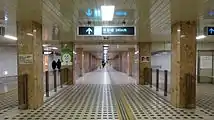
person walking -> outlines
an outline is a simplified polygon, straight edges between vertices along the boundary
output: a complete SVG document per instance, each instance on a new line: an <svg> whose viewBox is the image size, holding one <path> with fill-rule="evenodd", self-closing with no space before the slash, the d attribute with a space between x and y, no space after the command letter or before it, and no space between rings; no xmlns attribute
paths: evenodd
<svg viewBox="0 0 214 120"><path fill-rule="evenodd" d="M57 68L59 71L60 73L61 69L61 63L60 59L58 59L57 64Z"/></svg>

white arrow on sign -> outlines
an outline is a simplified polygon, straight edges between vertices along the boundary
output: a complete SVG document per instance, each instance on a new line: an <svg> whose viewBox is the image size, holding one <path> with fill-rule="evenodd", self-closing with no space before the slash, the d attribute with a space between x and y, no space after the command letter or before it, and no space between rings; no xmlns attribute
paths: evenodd
<svg viewBox="0 0 214 120"><path fill-rule="evenodd" d="M86 31L90 36L91 32L92 32L94 31L90 28L89 27Z"/></svg>
<svg viewBox="0 0 214 120"><path fill-rule="evenodd" d="M214 29L210 28L212 29L209 29L209 31L212 35L214 31Z"/></svg>

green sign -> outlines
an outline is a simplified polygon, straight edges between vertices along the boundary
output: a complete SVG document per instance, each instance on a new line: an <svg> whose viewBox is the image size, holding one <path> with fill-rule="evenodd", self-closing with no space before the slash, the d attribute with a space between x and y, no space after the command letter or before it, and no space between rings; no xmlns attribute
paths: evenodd
<svg viewBox="0 0 214 120"><path fill-rule="evenodd" d="M64 66L68 66L72 65L73 59L73 53L72 49L65 47L66 48L62 48L61 52L62 64Z"/></svg>

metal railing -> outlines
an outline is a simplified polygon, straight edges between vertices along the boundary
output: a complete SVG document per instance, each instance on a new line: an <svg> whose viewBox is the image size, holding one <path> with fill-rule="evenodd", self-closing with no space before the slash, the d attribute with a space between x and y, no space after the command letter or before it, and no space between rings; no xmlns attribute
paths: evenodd
<svg viewBox="0 0 214 120"><path fill-rule="evenodd" d="M26 74L17 76L9 76L1 77L0 80L0 110L2 110L8 108L19 106L20 109L26 109L27 107L27 95L28 75ZM68 80L69 76L68 78L69 73L68 69L62 69L61 72L54 70L56 71L48 71L44 72L43 82L44 84L44 92L47 98L48 96L49 98L51 90L52 91L55 92L57 92L57 88L60 87L62 88L64 84L67 84ZM63 77L60 77L61 76Z"/></svg>

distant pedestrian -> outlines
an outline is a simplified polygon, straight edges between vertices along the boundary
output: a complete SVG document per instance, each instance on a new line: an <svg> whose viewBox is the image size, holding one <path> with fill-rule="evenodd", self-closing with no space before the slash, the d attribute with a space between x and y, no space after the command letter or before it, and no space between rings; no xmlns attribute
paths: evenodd
<svg viewBox="0 0 214 120"><path fill-rule="evenodd" d="M58 59L57 64L57 68L59 71L60 73L61 67L61 63L60 59Z"/></svg>
<svg viewBox="0 0 214 120"><path fill-rule="evenodd" d="M52 62L52 69L55 70L57 66L57 63L54 59Z"/></svg>

